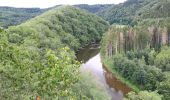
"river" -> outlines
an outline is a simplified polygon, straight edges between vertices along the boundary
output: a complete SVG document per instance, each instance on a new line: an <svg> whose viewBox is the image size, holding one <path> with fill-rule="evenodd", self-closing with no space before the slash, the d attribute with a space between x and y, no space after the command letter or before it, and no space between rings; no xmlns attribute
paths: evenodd
<svg viewBox="0 0 170 100"><path fill-rule="evenodd" d="M99 81L104 87L106 90L108 94L112 99L113 100L122 100L125 95L129 92L132 91L128 86L124 84L115 77L113 75L110 71L108 71L106 67L103 66L101 60L99 50L99 45L97 44L93 44L89 45L81 49L77 52L77 57L79 61L82 61L83 65L82 63L83 70L90 70L92 73Z"/></svg>

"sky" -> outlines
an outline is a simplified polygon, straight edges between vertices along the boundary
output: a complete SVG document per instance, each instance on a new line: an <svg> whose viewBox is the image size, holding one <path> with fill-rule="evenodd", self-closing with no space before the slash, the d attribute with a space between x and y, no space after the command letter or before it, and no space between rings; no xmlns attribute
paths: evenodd
<svg viewBox="0 0 170 100"><path fill-rule="evenodd" d="M91 4L89 5L96 4L117 4L122 3L127 0L0 0L0 6L5 6L18 7L22 7L27 8L34 7L45 8L52 7L56 5L63 4L67 4L71 5L78 4Z"/></svg>

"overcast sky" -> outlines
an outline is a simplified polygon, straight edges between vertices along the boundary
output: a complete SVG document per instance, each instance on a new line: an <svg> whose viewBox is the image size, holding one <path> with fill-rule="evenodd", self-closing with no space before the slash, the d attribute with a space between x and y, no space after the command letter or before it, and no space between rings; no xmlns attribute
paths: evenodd
<svg viewBox="0 0 170 100"><path fill-rule="evenodd" d="M91 4L89 5L94 4L116 4L121 3L127 0L0 0L0 6L5 6L20 7L35 7L46 8L61 4L68 4L72 5L77 4Z"/></svg>

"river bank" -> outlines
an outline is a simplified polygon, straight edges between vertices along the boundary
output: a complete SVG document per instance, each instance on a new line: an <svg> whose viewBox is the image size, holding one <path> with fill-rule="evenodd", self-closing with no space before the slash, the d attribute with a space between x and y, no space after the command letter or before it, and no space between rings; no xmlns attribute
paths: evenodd
<svg viewBox="0 0 170 100"><path fill-rule="evenodd" d="M98 84L95 85L99 87L102 86L104 88L111 97L112 99L110 100L122 100L125 96L125 95L131 91L132 91L132 89L128 87L129 86L123 83L110 72L107 68L108 67L103 66L101 59L100 52L100 48L99 50L100 45L98 44L90 44L92 45L87 45L87 46L79 50L76 55L78 60L82 62L83 72L86 71L90 71L92 76L95 76L93 80L97 80L96 83ZM100 85L98 85L99 82Z"/></svg>
<svg viewBox="0 0 170 100"><path fill-rule="evenodd" d="M114 76L120 81L124 84L128 86L127 87L131 88L133 91L138 92L142 90L143 89L138 88L140 87L132 83L128 80L124 78L115 70L113 69L115 68L111 68L115 65L113 65L111 59L108 59L101 56L102 63L105 68L110 72L114 75L112 76Z"/></svg>

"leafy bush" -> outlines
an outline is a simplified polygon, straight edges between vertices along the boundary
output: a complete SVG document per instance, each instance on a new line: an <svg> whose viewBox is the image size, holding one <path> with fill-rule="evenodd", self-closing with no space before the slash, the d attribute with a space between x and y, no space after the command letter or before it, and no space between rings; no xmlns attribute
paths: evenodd
<svg viewBox="0 0 170 100"><path fill-rule="evenodd" d="M155 61L154 61L156 66L164 71L170 71L170 48L168 47L164 47L166 48L162 48L161 52L157 55Z"/></svg>
<svg viewBox="0 0 170 100"><path fill-rule="evenodd" d="M162 96L155 92L142 91L136 94L135 92L130 92L127 97L128 98L123 99L126 100L163 100L161 99L162 97Z"/></svg>

